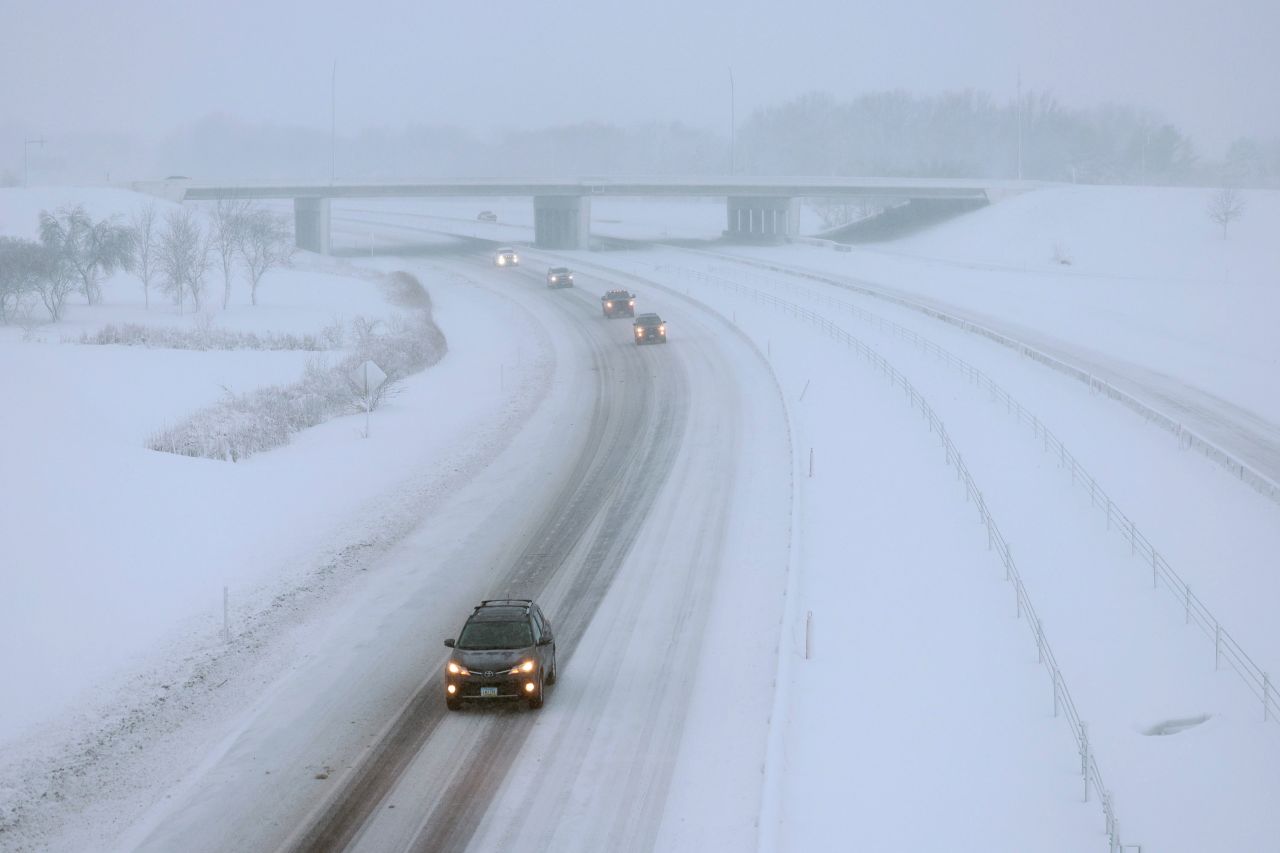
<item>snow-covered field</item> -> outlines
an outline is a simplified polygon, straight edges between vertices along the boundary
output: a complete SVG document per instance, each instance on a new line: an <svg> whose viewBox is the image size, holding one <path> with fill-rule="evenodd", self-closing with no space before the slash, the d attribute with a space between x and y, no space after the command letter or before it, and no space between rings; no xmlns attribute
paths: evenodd
<svg viewBox="0 0 1280 853"><path fill-rule="evenodd" d="M1214 671L1214 643L1184 624L1183 611L1032 432L963 372L842 306L873 312L928 338L989 376L1054 431L1265 671L1280 672L1274 557L1280 550L1280 508L1105 397L985 339L871 298L706 253L658 249L638 252L526 254L526 266L566 257L597 287L616 276L670 322L672 343L653 352L683 367L711 432L721 406L750 411L729 452L691 444L653 520L680 543L708 510L714 479L736 470L739 506L763 506L791 472L791 518L729 518L717 557L752 575L739 581L723 566L696 595L712 595L704 644L678 652L692 673L764 667L770 678L742 678L745 695L725 697L721 681L694 679L687 716L661 743L661 773L599 743L631 744L625 687L597 699L584 685L607 680L608 650L627 651L627 671L648 673L652 657L610 628L632 607L652 630L681 589L635 567L680 559L645 538L585 640L595 650L539 718L493 810L545 814L557 791L537 790L541 772L570 786L553 822L523 824L548 844L607 838L594 809L624 810L619 775L668 780L635 807L663 818L633 825L662 849L807 849L844 838L853 849L1058 850L1106 849L1098 790L1085 802L1079 755L1005 573L937 440L900 388L796 311L816 312L883 354L934 408L961 452L1012 552L1082 719L1126 841L1150 850L1267 850L1280 838L1280 729L1231 670ZM160 847L223 806L252 762L308 768L331 758L283 757L349 700L374 730L390 699L336 674L358 672L378 647L370 632L412 632L403 603L450 593L449 569L419 555L454 553L466 530L531 484L579 430L576 357L536 282L475 285L463 265L382 257L350 263L300 256L296 268L270 273L256 309L242 295L211 318L218 328L311 333L339 318L392 314L370 270L412 269L431 293L450 353L375 412L367 439L361 417L341 418L304 432L289 445L233 465L145 451L149 433L226 393L296 379L313 353L192 352L69 343L106 322L193 323L161 302L144 311L135 279L113 276L103 306L73 305L61 324L0 330L0 530L7 595L1 607L0 846L65 849ZM1202 190L1068 188L1024 195L901 241L839 253L813 246L732 249L732 256L873 281L970 310L1194 386L1276 424L1279 344L1268 328L1278 303L1280 197L1257 192L1227 241L1204 216ZM529 233L528 202L335 205L335 233L353 249L431 240L419 228L508 241ZM715 236L722 226L720 205L595 200L593 231L627 238ZM82 200L93 214L128 213L139 201L127 192L0 190L0 233L31 236L39 209ZM291 736L271 745L254 717L268 707L300 718ZM512 838L501 822L480 823L476 849L503 849ZM413 817L403 827L386 818L370 839L412 837ZM237 644L220 638L224 586ZM563 739L597 744L590 755L561 756ZM736 368L720 394L705 384L725 363ZM403 666L368 678L389 691ZM759 556L790 548L786 571ZM496 227L474 221L480 208L498 213ZM781 620L782 639L773 658L766 642ZM756 591L785 575L773 599ZM323 708L304 703L331 688Z"/></svg>

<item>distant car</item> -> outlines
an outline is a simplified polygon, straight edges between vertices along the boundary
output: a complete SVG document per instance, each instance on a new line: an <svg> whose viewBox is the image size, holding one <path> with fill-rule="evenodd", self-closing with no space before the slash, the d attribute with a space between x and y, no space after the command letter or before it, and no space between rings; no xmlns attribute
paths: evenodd
<svg viewBox="0 0 1280 853"><path fill-rule="evenodd" d="M519 256L514 248L506 247L502 247L497 250L495 254L495 264L498 266L515 266L519 264Z"/></svg>
<svg viewBox="0 0 1280 853"><path fill-rule="evenodd" d="M626 316L634 317L636 296L631 292L620 289L614 289L606 292L601 298L602 313L607 318Z"/></svg>
<svg viewBox="0 0 1280 853"><path fill-rule="evenodd" d="M536 604L530 599L496 599L482 601L472 612L457 638L444 640L444 644L453 650L445 667L446 704L449 710L459 710L464 701L525 700L531 709L543 707L545 687L557 680L556 647L551 624Z"/></svg>
<svg viewBox="0 0 1280 853"><path fill-rule="evenodd" d="M665 323L660 316L654 313L647 313L637 316L633 323L635 341L637 345L652 343L667 343L667 337Z"/></svg>
<svg viewBox="0 0 1280 853"><path fill-rule="evenodd" d="M487 210L483 210L478 213L477 218L478 221L492 223L497 221L497 215L493 211Z"/></svg>
<svg viewBox="0 0 1280 853"><path fill-rule="evenodd" d="M574 283L574 277L572 272L566 267L555 267L549 269L547 273L547 286L550 288L556 288L573 287Z"/></svg>

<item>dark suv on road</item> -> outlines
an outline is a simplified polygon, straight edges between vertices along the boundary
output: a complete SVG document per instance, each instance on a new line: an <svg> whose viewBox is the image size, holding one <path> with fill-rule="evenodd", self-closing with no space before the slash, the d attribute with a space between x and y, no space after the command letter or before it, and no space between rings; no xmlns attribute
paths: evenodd
<svg viewBox="0 0 1280 853"><path fill-rule="evenodd" d="M635 341L637 345L649 343L667 343L666 325L660 316L654 313L645 313L639 315L633 322Z"/></svg>
<svg viewBox="0 0 1280 853"><path fill-rule="evenodd" d="M635 307L636 295L626 290L614 289L606 292L601 298L603 316L610 318L621 316L635 316Z"/></svg>
<svg viewBox="0 0 1280 853"><path fill-rule="evenodd" d="M545 687L555 683L557 675L555 640L550 622L533 601L526 599L483 600L474 610L457 638L445 640L445 645L455 650L446 665L445 677L446 703L450 710L458 710L464 701L526 700L530 708L537 709L543 706Z"/></svg>
<svg viewBox="0 0 1280 853"><path fill-rule="evenodd" d="M547 286L550 288L572 287L574 283L574 277L572 271L566 267L553 267L548 270L547 275Z"/></svg>

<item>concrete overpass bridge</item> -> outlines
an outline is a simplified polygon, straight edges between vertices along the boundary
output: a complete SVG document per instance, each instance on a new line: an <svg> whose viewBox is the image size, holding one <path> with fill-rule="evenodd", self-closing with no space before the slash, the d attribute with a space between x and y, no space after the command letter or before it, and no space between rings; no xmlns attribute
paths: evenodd
<svg viewBox="0 0 1280 853"><path fill-rule="evenodd" d="M714 197L726 199L726 237L748 241L784 240L798 235L798 200L805 198L872 198L936 203L985 204L1005 195L1035 188L1034 182L925 178L769 177L701 177L541 179L446 179L411 182L300 184L205 183L182 179L136 184L135 188L181 202L224 199L293 200L297 246L327 255L330 247L330 204L333 199L531 197L534 207L535 245L555 249L587 249L592 197Z"/></svg>

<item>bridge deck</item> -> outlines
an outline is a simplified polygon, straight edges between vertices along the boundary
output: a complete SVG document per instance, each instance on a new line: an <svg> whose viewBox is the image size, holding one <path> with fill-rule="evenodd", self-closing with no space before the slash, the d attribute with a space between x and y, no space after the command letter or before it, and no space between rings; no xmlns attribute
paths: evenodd
<svg viewBox="0 0 1280 853"><path fill-rule="evenodd" d="M878 197L946 199L986 199L991 191L1014 191L1031 189L1039 185L1033 182L955 179L800 177L690 177L686 178L460 179L367 183L247 183L229 184L186 181L164 182L166 190L184 200L339 198L552 196L716 197L726 198L745 197L797 198L804 197Z"/></svg>

